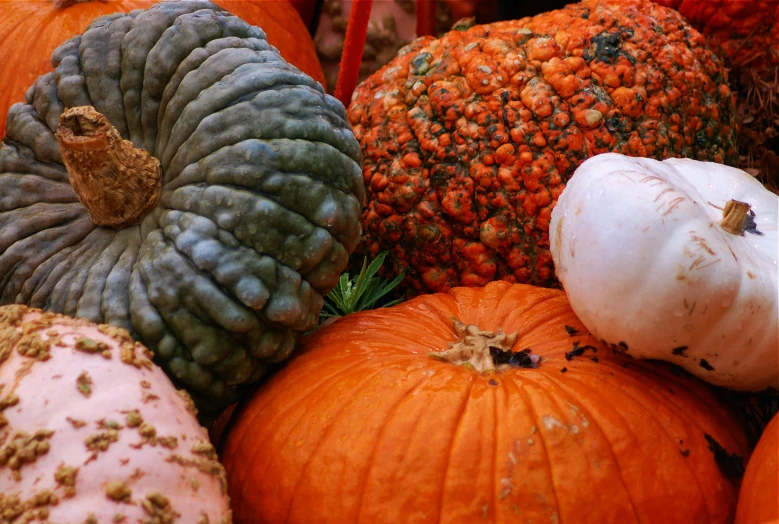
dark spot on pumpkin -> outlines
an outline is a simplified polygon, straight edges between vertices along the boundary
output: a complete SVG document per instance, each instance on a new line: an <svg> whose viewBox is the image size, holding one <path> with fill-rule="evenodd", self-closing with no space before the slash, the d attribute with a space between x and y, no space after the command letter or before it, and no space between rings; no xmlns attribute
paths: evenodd
<svg viewBox="0 0 779 524"><path fill-rule="evenodd" d="M585 351L590 350L597 352L597 347L590 345L580 346L579 341L573 342L573 349L570 351L565 353L565 358L569 361L573 359L574 357L581 356Z"/></svg>
<svg viewBox="0 0 779 524"><path fill-rule="evenodd" d="M571 326L565 324L564 328L566 332L567 332L569 336L575 336L579 333L577 329Z"/></svg>
<svg viewBox="0 0 779 524"><path fill-rule="evenodd" d="M618 344L619 347L625 351L629 350L628 349L628 345L623 341L620 341Z"/></svg>
<svg viewBox="0 0 779 524"><path fill-rule="evenodd" d="M567 372L567 367L562 367L560 370L561 373L563 373Z"/></svg>
<svg viewBox="0 0 779 524"><path fill-rule="evenodd" d="M730 478L738 478L744 475L745 469L744 461L742 457L734 453L730 453L709 434L703 434L709 445L709 449L714 455L715 460L718 466L724 475Z"/></svg>
<svg viewBox="0 0 779 524"><path fill-rule="evenodd" d="M685 353L688 348L688 346L680 346L673 349L672 350L672 354L677 356L681 356L688 357Z"/></svg>
<svg viewBox="0 0 779 524"><path fill-rule="evenodd" d="M690 450L688 449L682 449L681 451L680 449L680 453L684 458L689 457L690 453Z"/></svg>
<svg viewBox="0 0 779 524"><path fill-rule="evenodd" d="M707 360L705 359L700 359L699 364L700 366L708 371L713 371L715 368L709 364Z"/></svg>
<svg viewBox="0 0 779 524"><path fill-rule="evenodd" d="M497 386L498 384L497 380L491 379L489 380L489 384L493 386Z"/></svg>
<svg viewBox="0 0 779 524"><path fill-rule="evenodd" d="M598 357L597 356L593 356L592 358L591 356L591 360L595 363L598 363L599 361Z"/></svg>
<svg viewBox="0 0 779 524"><path fill-rule="evenodd" d="M592 37L589 48L584 52L583 57L587 62L595 61L602 62L612 64L621 56L632 58L621 50L622 37L618 32L604 31Z"/></svg>

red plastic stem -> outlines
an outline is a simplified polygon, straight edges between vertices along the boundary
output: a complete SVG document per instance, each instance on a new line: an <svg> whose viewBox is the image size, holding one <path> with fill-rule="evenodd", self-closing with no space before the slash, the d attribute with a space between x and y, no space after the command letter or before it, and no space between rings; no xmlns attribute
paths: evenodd
<svg viewBox="0 0 779 524"><path fill-rule="evenodd" d="M341 59L335 91L335 97L347 108L353 92L357 85L368 28L373 0L353 0L345 37L343 53Z"/></svg>
<svg viewBox="0 0 779 524"><path fill-rule="evenodd" d="M435 36L436 24L436 0L416 0L417 8L417 36Z"/></svg>

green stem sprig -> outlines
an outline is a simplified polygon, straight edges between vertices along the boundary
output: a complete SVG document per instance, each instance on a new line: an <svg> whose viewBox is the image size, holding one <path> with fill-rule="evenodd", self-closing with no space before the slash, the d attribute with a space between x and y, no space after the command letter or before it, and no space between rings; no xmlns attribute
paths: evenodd
<svg viewBox="0 0 779 524"><path fill-rule="evenodd" d="M387 256L387 251L380 253L369 265L366 257L358 275L354 276L347 273L342 274L336 287L327 294L321 315L322 319L335 316L344 316L359 311L391 306L399 303L403 299L395 299L380 303L381 299L393 290L402 280L404 276L402 272L391 281L376 275Z"/></svg>

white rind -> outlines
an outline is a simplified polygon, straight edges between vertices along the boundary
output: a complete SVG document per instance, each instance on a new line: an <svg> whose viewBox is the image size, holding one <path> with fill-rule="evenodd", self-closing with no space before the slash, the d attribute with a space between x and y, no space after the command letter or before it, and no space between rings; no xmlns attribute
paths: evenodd
<svg viewBox="0 0 779 524"><path fill-rule="evenodd" d="M777 287L779 248L778 232L779 198L744 171L718 164L675 158L663 162L614 154L604 154L589 159L577 169L556 204L550 224L550 243L557 274L577 315L594 335L611 344L625 343L631 356L674 362L709 383L740 390L756 391L779 386L779 291ZM748 232L739 237L726 232L718 225L726 202L732 199L750 203L760 236ZM686 350L675 355L673 349L687 346Z"/></svg>

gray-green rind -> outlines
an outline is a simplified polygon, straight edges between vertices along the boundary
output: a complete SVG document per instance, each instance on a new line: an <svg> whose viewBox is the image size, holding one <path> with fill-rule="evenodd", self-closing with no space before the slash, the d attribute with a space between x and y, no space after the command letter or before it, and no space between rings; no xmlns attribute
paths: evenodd
<svg viewBox="0 0 779 524"><path fill-rule="evenodd" d="M293 351L298 334L316 326L324 296L336 283L360 237L360 211L364 196L360 151L340 103L325 93L319 84L287 62L267 43L264 32L205 0L185 0L159 3L148 10L100 17L82 34L61 45L52 56L55 71L39 78L28 91L25 103L15 104L8 113L7 136L0 146L0 304L19 303L124 328L155 352L157 361L209 413L239 398L241 387L259 380L271 363L282 361ZM161 160L164 191L159 205L138 225L119 230L95 226L70 185L55 135L60 114L68 107L91 105L109 119L123 137Z"/></svg>

